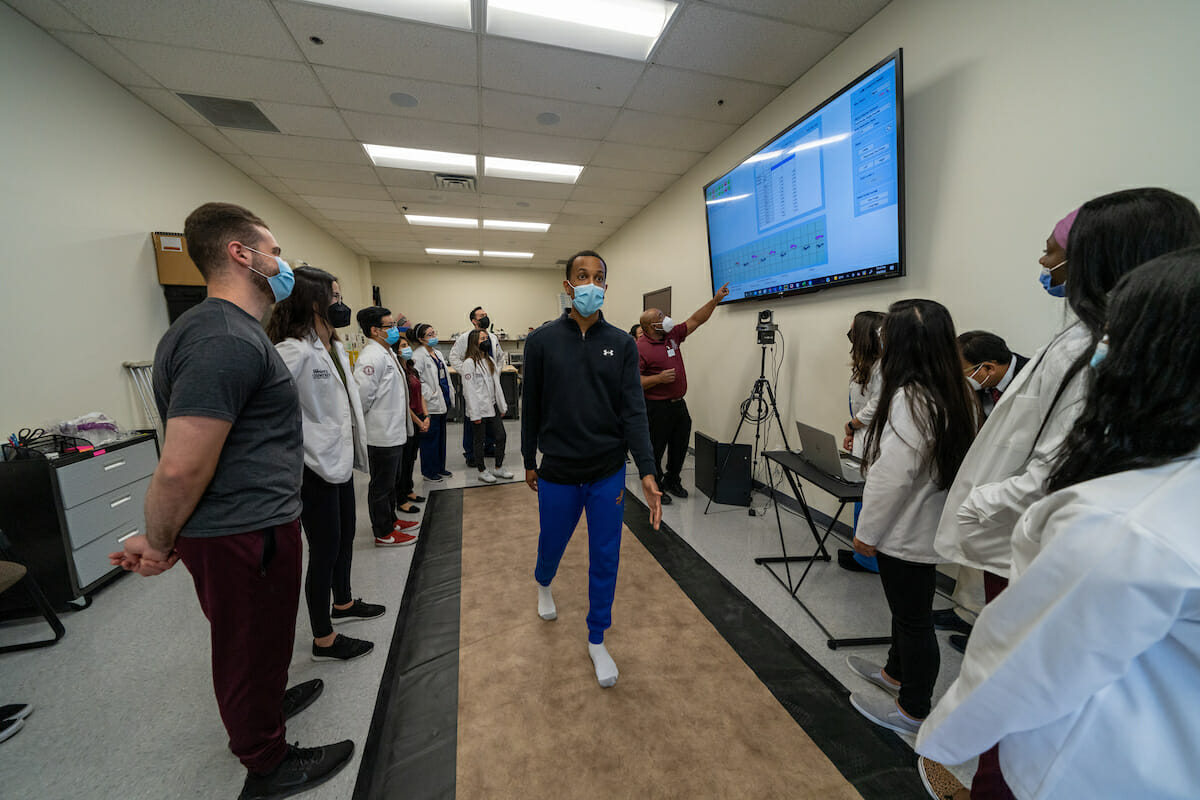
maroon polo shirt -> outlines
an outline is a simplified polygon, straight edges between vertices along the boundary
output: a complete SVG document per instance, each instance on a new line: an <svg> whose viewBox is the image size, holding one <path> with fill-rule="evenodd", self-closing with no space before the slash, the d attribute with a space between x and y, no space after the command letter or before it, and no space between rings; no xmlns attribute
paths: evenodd
<svg viewBox="0 0 1200 800"><path fill-rule="evenodd" d="M645 399L650 400L670 400L682 398L686 394L687 384L684 362L679 346L689 333L686 322L680 322L660 340L654 341L647 336L641 337L638 341L639 364L641 376L656 375L668 369L675 368L675 382L655 385L644 389Z"/></svg>

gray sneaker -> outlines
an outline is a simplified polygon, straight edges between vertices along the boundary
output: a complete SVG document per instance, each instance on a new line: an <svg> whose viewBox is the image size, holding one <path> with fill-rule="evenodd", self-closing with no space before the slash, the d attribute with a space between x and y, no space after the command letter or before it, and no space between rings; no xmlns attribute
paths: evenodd
<svg viewBox="0 0 1200 800"><path fill-rule="evenodd" d="M913 720L902 714L896 700L889 698L882 698L855 693L850 696L851 705L865 717L875 724L901 734L916 735L920 728L921 723Z"/></svg>
<svg viewBox="0 0 1200 800"><path fill-rule="evenodd" d="M882 677L882 667L857 656L847 656L846 661L849 668L861 677L888 692L894 696L898 696L901 687L890 683Z"/></svg>

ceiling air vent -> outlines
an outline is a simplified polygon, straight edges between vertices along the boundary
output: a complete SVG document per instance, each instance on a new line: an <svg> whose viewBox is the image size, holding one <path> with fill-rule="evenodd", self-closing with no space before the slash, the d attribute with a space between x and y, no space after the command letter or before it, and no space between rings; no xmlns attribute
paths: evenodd
<svg viewBox="0 0 1200 800"><path fill-rule="evenodd" d="M476 179L471 176L464 176L448 174L435 174L434 179L436 188L447 191L455 191L476 192Z"/></svg>
<svg viewBox="0 0 1200 800"><path fill-rule="evenodd" d="M476 259L460 259L457 263L464 265L479 265L480 261Z"/></svg>
<svg viewBox="0 0 1200 800"><path fill-rule="evenodd" d="M214 125L220 127L279 133L279 129L264 115L254 103L242 100L178 93L179 97Z"/></svg>

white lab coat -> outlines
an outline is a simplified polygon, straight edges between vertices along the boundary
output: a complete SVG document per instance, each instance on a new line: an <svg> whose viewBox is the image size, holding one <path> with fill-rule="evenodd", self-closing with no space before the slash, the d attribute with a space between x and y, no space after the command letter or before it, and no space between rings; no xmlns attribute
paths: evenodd
<svg viewBox="0 0 1200 800"><path fill-rule="evenodd" d="M307 339L286 338L275 346L296 383L302 415L304 464L326 482L340 484L350 481L354 467L366 473L368 460L364 437L365 423L358 390L344 347L336 340L332 344L349 386L343 383L330 354L313 331Z"/></svg>
<svg viewBox="0 0 1200 800"><path fill-rule="evenodd" d="M946 491L937 487L933 480L932 465L926 465L931 443L924 438L914 417L910 397L917 390L907 385L894 395L889 406L887 422L881 434L878 458L870 465L865 478L862 506L855 535L861 541L892 557L916 563L939 563L943 560L933 549L933 535L945 501Z"/></svg>
<svg viewBox="0 0 1200 800"><path fill-rule="evenodd" d="M448 362L452 368L461 373L469 335L477 332L476 328L458 335L448 357ZM499 367L505 367L508 362L507 356L500 345L500 341L494 332L489 331L489 338L491 345L491 355Z"/></svg>
<svg viewBox="0 0 1200 800"><path fill-rule="evenodd" d="M501 368L493 362L494 369L490 373L485 364L478 364L472 359L464 359L458 369L462 382L462 389L467 419L474 421L495 416L497 406L501 414L506 413L507 407L501 385Z"/></svg>
<svg viewBox="0 0 1200 800"><path fill-rule="evenodd" d="M959 677L922 725L916 751L942 763L959 764L998 743L1004 778L1017 797L1050 800L1089 798L1195 798L1200 796L1200 535L1200 452L1163 466L1109 475L1066 488L1034 504L1019 521L1014 534L1013 583L984 609L972 632Z"/></svg>
<svg viewBox="0 0 1200 800"><path fill-rule="evenodd" d="M1083 408L1087 387L1086 369L1077 374L1062 395L1035 448L1033 442L1069 366L1091 343L1090 331L1081 323L1073 322L1053 338L1014 379L985 422L965 458L950 489L937 531L934 548L947 560L1007 577L1010 569L1013 527L1023 511L1046 494L1044 488L1059 448Z"/></svg>
<svg viewBox="0 0 1200 800"><path fill-rule="evenodd" d="M376 447L393 447L405 444L413 429L409 408L407 377L391 350L371 339L362 350L355 364L354 372L366 421L366 440L368 445Z"/></svg>
<svg viewBox="0 0 1200 800"><path fill-rule="evenodd" d="M440 387L437 365L443 363L439 355L432 355L428 353L423 345L418 345L414 350L413 364L420 377L422 394L426 404L426 413L431 414L445 414L449 411ZM450 397L450 405L454 405L455 397L454 387L447 373L447 381Z"/></svg>
<svg viewBox="0 0 1200 800"><path fill-rule="evenodd" d="M865 445L868 428L875 415L882 388L882 373L881 364L878 360L872 367L870 376L865 387L852 380L849 385L849 392L851 415L862 423L864 427L855 429L853 440L853 454L861 458L865 450Z"/></svg>

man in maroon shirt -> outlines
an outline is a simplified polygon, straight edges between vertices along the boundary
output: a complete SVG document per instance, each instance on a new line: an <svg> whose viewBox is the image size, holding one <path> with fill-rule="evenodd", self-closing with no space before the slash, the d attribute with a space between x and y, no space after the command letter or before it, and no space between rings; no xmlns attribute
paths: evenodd
<svg viewBox="0 0 1200 800"><path fill-rule="evenodd" d="M687 387L686 374L680 346L684 339L710 318L716 307L730 293L725 283L714 296L683 323L675 323L660 310L655 308L647 309L639 319L643 335L638 341L639 364L659 485L663 492L662 501L664 505L671 503L671 495L682 499L689 495L680 482L680 473L687 450L692 421L684 399ZM662 465L664 451L667 455L665 472Z"/></svg>

